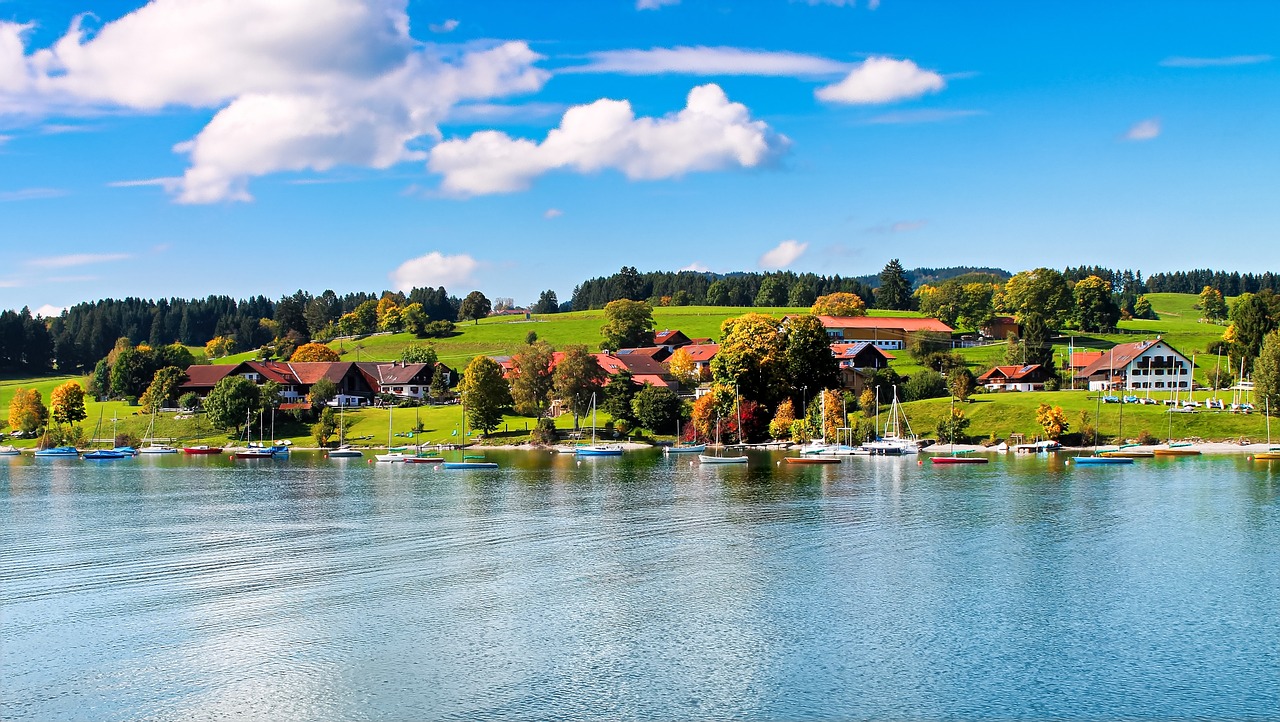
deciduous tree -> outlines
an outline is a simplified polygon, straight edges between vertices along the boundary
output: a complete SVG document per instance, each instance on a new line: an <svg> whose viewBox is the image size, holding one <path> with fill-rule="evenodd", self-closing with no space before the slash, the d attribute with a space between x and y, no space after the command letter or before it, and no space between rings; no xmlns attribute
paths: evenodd
<svg viewBox="0 0 1280 722"><path fill-rule="evenodd" d="M1199 306L1203 319L1215 323L1226 320L1229 314L1229 310L1221 292L1209 286L1205 286L1199 295Z"/></svg>
<svg viewBox="0 0 1280 722"><path fill-rule="evenodd" d="M1045 402L1037 407L1036 420L1041 426L1046 438L1057 440L1070 429L1064 412L1061 406L1051 406Z"/></svg>
<svg viewBox="0 0 1280 722"><path fill-rule="evenodd" d="M410 343L402 350L401 357L402 362L407 363L421 363L434 367L438 359L437 353L433 345L429 343Z"/></svg>
<svg viewBox="0 0 1280 722"><path fill-rule="evenodd" d="M970 420L966 416L963 410L959 408L951 408L949 414L938 422L936 429L938 443L961 443L967 439L965 432L970 424Z"/></svg>
<svg viewBox="0 0 1280 722"><path fill-rule="evenodd" d="M631 403L633 416L641 426L655 433L667 433L668 429L673 430L679 417L682 403L678 396L668 388L645 384L635 395Z"/></svg>
<svg viewBox="0 0 1280 722"><path fill-rule="evenodd" d="M329 445L330 441L338 429L338 420L332 408L326 407L321 413L318 421L311 428L312 435L319 447L325 447Z"/></svg>
<svg viewBox="0 0 1280 722"><path fill-rule="evenodd" d="M8 422L11 427L28 435L43 427L48 422L49 412L43 402L41 395L37 389L25 389L20 387L15 392L9 404L9 411Z"/></svg>
<svg viewBox="0 0 1280 722"><path fill-rule="evenodd" d="M765 314L749 313L725 320L721 326L721 341L718 353L711 361L712 375L717 382L731 389L736 385L743 396L772 406L788 393L788 386L785 382L786 368L785 340L780 330L778 320Z"/></svg>
<svg viewBox="0 0 1280 722"><path fill-rule="evenodd" d="M1087 332L1097 332L1113 329L1120 318L1120 310L1115 301L1110 283L1094 274L1077 282L1073 290L1075 305L1075 317L1078 327Z"/></svg>
<svg viewBox="0 0 1280 722"><path fill-rule="evenodd" d="M835 316L839 317L866 316L866 305L862 298L853 293L843 292L836 292L818 297L813 304L810 310L813 315Z"/></svg>
<svg viewBox="0 0 1280 722"><path fill-rule="evenodd" d="M830 346L830 339L821 321L814 315L800 315L788 319L784 327L785 339L785 377L789 385L789 395L793 398L799 396L802 386L813 390L839 387L839 367Z"/></svg>
<svg viewBox="0 0 1280 722"><path fill-rule="evenodd" d="M795 420L794 403L788 398L779 403L774 416L769 425L769 432L773 439L782 440L790 437L792 424Z"/></svg>
<svg viewBox="0 0 1280 722"><path fill-rule="evenodd" d="M329 402L333 400L338 394L339 389L335 383L327 378L321 378L313 384L309 390L308 399L311 405L312 409L318 413L321 409L326 408Z"/></svg>
<svg viewBox="0 0 1280 722"><path fill-rule="evenodd" d="M563 349L563 355L553 372L553 384L554 394L569 411L574 414L575 423L574 428L578 428L578 419L589 411L592 394L598 393L602 389L606 374L595 356L591 354L585 345L570 345Z"/></svg>
<svg viewBox="0 0 1280 722"><path fill-rule="evenodd" d="M261 405L260 390L258 386L242 376L227 376L217 383L204 401L205 416L213 426L220 428L234 428L238 431L252 413L260 409Z"/></svg>
<svg viewBox="0 0 1280 722"><path fill-rule="evenodd" d="M458 388L465 406L467 421L471 427L487 434L497 427L502 421L503 413L512 403L508 384L503 375L502 367L496 362L485 356L477 356L468 365L464 371Z"/></svg>
<svg viewBox="0 0 1280 722"><path fill-rule="evenodd" d="M1045 323L1051 328L1058 328L1071 314L1073 299L1070 286L1062 273L1053 269L1040 268L1016 274L1007 281L1000 297L1002 310L1015 314L1020 323L1024 323L1027 315L1033 313L1039 314Z"/></svg>
<svg viewBox="0 0 1280 722"><path fill-rule="evenodd" d="M479 319L488 316L492 309L492 305L490 301L481 291L476 290L469 293L463 300L459 308L459 320L473 320L477 325Z"/></svg>
<svg viewBox="0 0 1280 722"><path fill-rule="evenodd" d="M235 344L234 339L226 336L217 336L210 340L205 345L205 354L209 359L220 358L229 355L235 351Z"/></svg>
<svg viewBox="0 0 1280 722"><path fill-rule="evenodd" d="M516 410L520 415L539 417L544 412L554 385L553 368L553 348L544 341L524 345L512 358L513 368L510 380L510 392Z"/></svg>
<svg viewBox="0 0 1280 722"><path fill-rule="evenodd" d="M1259 355L1254 364L1253 379L1258 405L1269 411L1274 415L1280 414L1280 331L1271 331L1264 339Z"/></svg>
<svg viewBox="0 0 1280 722"><path fill-rule="evenodd" d="M623 348L647 347L653 345L653 309L647 302L621 299L609 303L605 306L604 313L607 323L600 329L604 339L601 345L602 349L613 351Z"/></svg>
<svg viewBox="0 0 1280 722"><path fill-rule="evenodd" d="M317 343L307 343L298 347L290 357L288 361L297 363L304 362L336 362L341 359L337 352L327 346Z"/></svg>
<svg viewBox="0 0 1280 722"><path fill-rule="evenodd" d="M157 410L163 407L169 400L173 399L179 386L186 376L185 371L181 368L174 366L168 366L156 371L152 378L151 382L143 394L140 401L143 407L150 411Z"/></svg>
<svg viewBox="0 0 1280 722"><path fill-rule="evenodd" d="M685 348L677 348L668 360L668 371L684 390L696 387L699 376L699 370L696 363Z"/></svg>
<svg viewBox="0 0 1280 722"><path fill-rule="evenodd" d="M55 424L64 425L73 424L86 418L85 398L83 389L77 381L69 381L53 389L51 394L50 417Z"/></svg>

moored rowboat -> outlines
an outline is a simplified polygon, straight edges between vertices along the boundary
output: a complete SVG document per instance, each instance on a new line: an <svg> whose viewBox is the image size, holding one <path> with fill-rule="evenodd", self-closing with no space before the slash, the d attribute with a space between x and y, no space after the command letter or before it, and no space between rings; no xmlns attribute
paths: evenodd
<svg viewBox="0 0 1280 722"><path fill-rule="evenodd" d="M840 458L836 456L823 456L811 455L803 457L786 457L784 461L791 464L836 464L841 462Z"/></svg>

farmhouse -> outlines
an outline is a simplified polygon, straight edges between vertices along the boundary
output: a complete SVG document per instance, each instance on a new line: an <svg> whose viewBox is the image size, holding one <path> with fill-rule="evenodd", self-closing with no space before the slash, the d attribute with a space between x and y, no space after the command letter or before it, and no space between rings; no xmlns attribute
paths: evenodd
<svg viewBox="0 0 1280 722"><path fill-rule="evenodd" d="M844 317L818 316L833 343L868 343L884 350L900 350L905 348L914 336L925 333L951 336L953 329L937 319L929 318L869 316Z"/></svg>
<svg viewBox="0 0 1280 722"><path fill-rule="evenodd" d="M995 391L1035 391L1044 390L1046 381L1051 378L1051 374L1040 364L1027 365L997 366L978 377L977 381L987 389Z"/></svg>
<svg viewBox="0 0 1280 722"><path fill-rule="evenodd" d="M206 397L218 382L229 376L239 375L258 385L271 381L281 385L280 399L283 403L305 407L312 386L323 378L331 381L338 389L338 402L347 405L369 404L376 395L385 393L405 398L425 398L435 367L426 364L333 362L304 362L254 361L236 364L192 365L186 369L186 379L179 387L179 393L193 392L202 398ZM436 364L443 367L447 383L452 385L456 374L446 366Z"/></svg>
<svg viewBox="0 0 1280 722"><path fill-rule="evenodd" d="M831 349L839 367L842 386L859 395L866 386L867 379L876 370L887 367L893 355L869 342L831 344Z"/></svg>
<svg viewBox="0 0 1280 722"><path fill-rule="evenodd" d="M1089 390L1192 390L1191 362L1165 341L1158 339L1120 344L1102 353L1088 364L1075 372L1076 382L1087 382Z"/></svg>

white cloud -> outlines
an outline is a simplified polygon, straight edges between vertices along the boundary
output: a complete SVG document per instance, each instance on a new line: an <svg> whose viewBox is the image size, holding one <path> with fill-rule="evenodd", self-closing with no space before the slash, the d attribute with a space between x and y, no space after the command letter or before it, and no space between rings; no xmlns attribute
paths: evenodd
<svg viewBox="0 0 1280 722"><path fill-rule="evenodd" d="M182 179L177 177L160 177L162 178L143 179L116 181L106 183L107 187L116 188L149 187L161 187L173 193L180 188Z"/></svg>
<svg viewBox="0 0 1280 722"><path fill-rule="evenodd" d="M559 209L555 208L550 208L543 213L544 218L549 220L557 218L563 215L563 211Z"/></svg>
<svg viewBox="0 0 1280 722"><path fill-rule="evenodd" d="M1266 54L1258 54L1254 55L1241 55L1218 57L1196 57L1174 56L1166 58L1160 61L1159 65L1165 67L1193 68L1216 67L1225 67L1266 63L1274 59L1272 55Z"/></svg>
<svg viewBox="0 0 1280 722"><path fill-rule="evenodd" d="M862 62L840 82L818 89L814 94L822 101L850 104L881 104L916 98L928 93L941 91L945 86L945 80L937 73L921 69L912 60L900 60L884 57L872 57Z"/></svg>
<svg viewBox="0 0 1280 722"><path fill-rule="evenodd" d="M535 178L555 169L570 169L584 174L615 168L632 180L680 177L687 173L735 167L750 168L766 163L785 149L790 141L774 133L764 122L751 120L747 107L729 101L719 86L710 84L692 88L683 111L660 118L636 117L629 102L604 99L567 110L558 128L551 130L542 142L512 138L498 131L480 131L467 138L442 142L431 151L429 169L443 175L442 189L462 196L509 192L527 189Z"/></svg>
<svg viewBox="0 0 1280 722"><path fill-rule="evenodd" d="M466 254L447 256L437 251L406 261L389 274L389 278L396 289L407 292L415 287L448 287L469 283L474 272L480 265L478 261Z"/></svg>
<svg viewBox="0 0 1280 722"><path fill-rule="evenodd" d="M541 119L562 114L567 108L564 104L545 102L532 102L518 104L471 103L454 107L448 112L447 122L481 122L490 123L508 121L522 122Z"/></svg>
<svg viewBox="0 0 1280 722"><path fill-rule="evenodd" d="M26 266L37 268L56 269L127 260L132 255L119 253L111 254L71 254L30 259L25 262Z"/></svg>
<svg viewBox="0 0 1280 722"><path fill-rule="evenodd" d="M758 264L761 269L771 270L782 269L791 265L803 255L808 247L808 243L801 243L794 240L785 240L776 247L768 251L760 257Z"/></svg>
<svg viewBox="0 0 1280 722"><path fill-rule="evenodd" d="M679 4L680 0L636 0L636 10L656 10L662 7Z"/></svg>
<svg viewBox="0 0 1280 722"><path fill-rule="evenodd" d="M460 23L457 19L448 19L443 22L438 24L431 24L428 26L430 31L438 34L449 33L457 29Z"/></svg>
<svg viewBox="0 0 1280 722"><path fill-rule="evenodd" d="M8 191L0 192L0 202L13 202L29 200L37 200L55 198L67 195L67 191L59 189L49 188L30 188L13 191Z"/></svg>
<svg viewBox="0 0 1280 722"><path fill-rule="evenodd" d="M66 309L66 307L59 307L48 304L44 304L34 310L32 315L48 318L60 316Z"/></svg>
<svg viewBox="0 0 1280 722"><path fill-rule="evenodd" d="M679 269L679 271L685 271L703 273L709 272L710 268L700 262L696 261L688 265Z"/></svg>
<svg viewBox="0 0 1280 722"><path fill-rule="evenodd" d="M787 52L755 51L729 47L685 47L619 50L590 53L587 64L559 69L558 73L614 73L631 75L680 74L701 75L737 75L803 77L837 75L849 72L851 65L818 56Z"/></svg>
<svg viewBox="0 0 1280 722"><path fill-rule="evenodd" d="M1159 120L1154 118L1140 121L1134 124L1123 136L1125 140L1139 142L1152 140L1158 137L1161 133L1162 128Z"/></svg>
<svg viewBox="0 0 1280 722"><path fill-rule="evenodd" d="M420 137L439 137L437 125L457 103L488 100L541 89L549 74L532 66L540 57L521 41L458 52L418 43L410 35L405 0L274 0L270 2L156 0L89 35L76 19L66 35L49 47L24 56L25 26L0 22L0 112L46 114L65 108L149 111L175 106L218 109L210 123L193 139L174 148L190 156L192 163L174 189L180 201L194 203L249 199L248 181L254 177L285 170L326 170L340 164L382 169L402 161L426 158L409 143Z"/></svg>

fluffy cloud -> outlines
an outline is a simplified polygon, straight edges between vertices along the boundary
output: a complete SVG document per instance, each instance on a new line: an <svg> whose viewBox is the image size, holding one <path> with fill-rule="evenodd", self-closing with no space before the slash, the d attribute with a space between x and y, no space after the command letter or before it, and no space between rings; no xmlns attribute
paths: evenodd
<svg viewBox="0 0 1280 722"><path fill-rule="evenodd" d="M761 269L770 270L782 269L791 265L803 255L808 247L808 243L801 243L794 240L786 240L760 257L758 264Z"/></svg>
<svg viewBox="0 0 1280 722"><path fill-rule="evenodd" d="M615 168L632 180L678 177L690 172L737 167L757 167L783 151L789 141L773 132L764 122L751 120L747 107L729 101L720 86L709 84L692 88L683 111L660 118L636 117L628 101L604 100L568 109L558 128L551 130L542 142L513 138L496 131L480 131L465 139L450 140L437 145L430 153L429 169L443 175L442 189L458 195L475 195L516 191L527 188L536 177L558 168L588 173Z"/></svg>
<svg viewBox="0 0 1280 722"><path fill-rule="evenodd" d="M560 69L559 73L614 73L632 75L678 74L705 75L740 75L802 77L840 75L850 72L850 65L818 56L786 52L753 51L730 47L698 47L653 48L648 50L635 49L597 52L588 55L589 63Z"/></svg>
<svg viewBox="0 0 1280 722"><path fill-rule="evenodd" d="M463 254L447 256L437 251L406 261L389 274L389 278L396 289L406 292L415 287L448 287L469 283L473 274L480 264L471 256Z"/></svg>
<svg viewBox="0 0 1280 722"><path fill-rule="evenodd" d="M1162 128L1159 120L1154 118L1140 121L1134 124L1123 136L1125 140L1139 142L1152 140L1158 137L1161 133Z"/></svg>
<svg viewBox="0 0 1280 722"><path fill-rule="evenodd" d="M249 199L249 178L283 170L324 170L340 164L379 168L426 157L408 144L421 136L439 137L437 125L457 103L487 100L540 90L549 74L532 66L540 58L521 42L454 54L419 45L410 35L405 0L276 0L265 2L155 0L89 36L77 19L66 34L50 47L24 56L24 26L0 22L0 113L47 113L60 108L156 110L170 105L219 109L211 122L193 139L174 148L189 155L192 163L175 187L180 201L196 203Z"/></svg>
<svg viewBox="0 0 1280 722"><path fill-rule="evenodd" d="M434 33L449 33L455 30L461 23L455 19L448 19L439 24L432 24L427 27Z"/></svg>
<svg viewBox="0 0 1280 722"><path fill-rule="evenodd" d="M840 82L818 89L814 94L822 101L850 104L881 104L920 97L925 94L942 90L946 86L942 76L934 72L921 69L912 60L899 60L883 57L872 57L861 63Z"/></svg>
<svg viewBox="0 0 1280 722"><path fill-rule="evenodd" d="M60 307L49 304L44 304L33 311L33 315L38 317L51 318L59 316L66 310L66 307Z"/></svg>
<svg viewBox="0 0 1280 722"><path fill-rule="evenodd" d="M710 268L701 262L696 261L686 266L677 270L683 272L687 271L690 272L705 273L710 271Z"/></svg>

